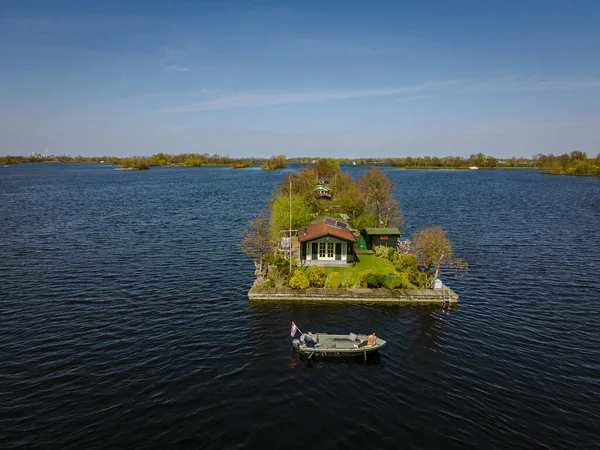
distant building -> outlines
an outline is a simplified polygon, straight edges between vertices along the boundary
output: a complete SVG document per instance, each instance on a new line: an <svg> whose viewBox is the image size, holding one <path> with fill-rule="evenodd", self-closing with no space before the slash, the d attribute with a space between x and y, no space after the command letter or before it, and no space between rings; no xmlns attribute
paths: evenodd
<svg viewBox="0 0 600 450"><path fill-rule="evenodd" d="M329 187L326 181L324 180L320 180L322 181L316 185L318 186L314 189L319 197L324 198L331 199L331 195Z"/></svg>

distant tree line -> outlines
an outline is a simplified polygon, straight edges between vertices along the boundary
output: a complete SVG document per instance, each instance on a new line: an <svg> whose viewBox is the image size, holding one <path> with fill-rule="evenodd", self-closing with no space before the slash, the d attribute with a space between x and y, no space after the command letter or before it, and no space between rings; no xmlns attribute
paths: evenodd
<svg viewBox="0 0 600 450"><path fill-rule="evenodd" d="M207 153L201 154L191 153L180 154L176 155L161 152L150 156L118 157L108 156L92 157L61 155L4 156L0 156L0 164L12 164L33 162L104 162L121 166L121 168L144 169L155 166L177 166L228 165L234 168L248 167L251 165L258 165L265 161L264 159L244 158L232 158L215 154L211 155Z"/></svg>
<svg viewBox="0 0 600 450"><path fill-rule="evenodd" d="M588 158L586 153L579 151L575 151L568 154L564 154L559 156L538 154L534 156L535 167L540 169L547 173L554 174L563 174L581 176L600 176L600 153L594 158Z"/></svg>
<svg viewBox="0 0 600 450"><path fill-rule="evenodd" d="M487 156L483 153L471 154L468 158L464 158L456 156L440 157L431 157L427 156L421 157L391 158L385 159L389 164L395 167L412 168L468 168L474 166L480 168L498 168L505 167L509 168L524 167L533 167L533 160L526 158L517 158L515 157L503 159L499 159L492 156Z"/></svg>
<svg viewBox="0 0 600 450"><path fill-rule="evenodd" d="M585 176L600 176L600 154L589 158L585 152L574 151L559 156L540 154L536 154L533 158L515 157L501 159L481 153L473 154L466 158L456 156L438 157L423 156L419 157L338 159L338 163L369 165L387 165L404 168L451 168L466 169L473 166L480 168L533 168L541 170L545 173ZM283 155L274 156L268 159L262 158L232 158L216 154L198 153L169 154L161 152L150 156L136 156L132 158L125 158L110 156L94 156L90 157L62 155L0 156L0 164L14 164L28 162L103 162L119 165L124 168L138 166L146 168L156 166L200 166L207 165L230 166L234 168L242 168L260 164L264 170L272 170L285 167L289 163L309 164L320 158L287 158Z"/></svg>
<svg viewBox="0 0 600 450"><path fill-rule="evenodd" d="M160 152L149 157L149 166L188 166L188 167L209 165L212 166L230 166L234 168L249 167L250 165L259 163L265 160L256 160L252 158L233 158L216 154L211 155L207 153L199 154L195 153L171 154Z"/></svg>

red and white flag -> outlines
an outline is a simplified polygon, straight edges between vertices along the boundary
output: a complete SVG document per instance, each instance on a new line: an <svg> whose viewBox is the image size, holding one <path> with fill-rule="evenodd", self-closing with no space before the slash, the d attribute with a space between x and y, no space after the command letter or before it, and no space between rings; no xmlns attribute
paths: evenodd
<svg viewBox="0 0 600 450"><path fill-rule="evenodd" d="M291 329L291 337L294 337L296 333L298 330L298 328L292 320Z"/></svg>

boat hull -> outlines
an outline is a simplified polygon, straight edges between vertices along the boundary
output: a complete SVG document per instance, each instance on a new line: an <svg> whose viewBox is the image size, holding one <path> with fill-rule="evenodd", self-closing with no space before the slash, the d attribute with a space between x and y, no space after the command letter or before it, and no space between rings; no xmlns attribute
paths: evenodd
<svg viewBox="0 0 600 450"><path fill-rule="evenodd" d="M311 357L346 357L361 356L366 358L368 354L376 352L386 345L386 341L378 337L374 345L359 347L359 344L366 339L366 335L359 335L355 341L350 341L347 335L331 335L324 333L318 333L313 335L319 345L313 348L305 345L298 340L294 340L294 350L301 355Z"/></svg>

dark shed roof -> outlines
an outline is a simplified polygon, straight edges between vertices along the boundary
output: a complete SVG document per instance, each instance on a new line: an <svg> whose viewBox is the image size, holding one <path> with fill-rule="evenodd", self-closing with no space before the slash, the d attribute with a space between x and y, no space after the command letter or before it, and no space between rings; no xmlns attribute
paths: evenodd
<svg viewBox="0 0 600 450"><path fill-rule="evenodd" d="M360 232L369 235L400 235L401 233L399 229L397 228L365 228Z"/></svg>

